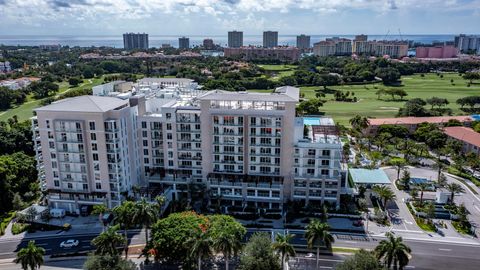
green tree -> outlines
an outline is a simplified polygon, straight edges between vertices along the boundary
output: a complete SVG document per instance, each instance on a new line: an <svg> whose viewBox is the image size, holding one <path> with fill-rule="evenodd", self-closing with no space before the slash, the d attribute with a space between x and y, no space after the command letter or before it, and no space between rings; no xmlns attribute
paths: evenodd
<svg viewBox="0 0 480 270"><path fill-rule="evenodd" d="M409 190L410 188L410 180L411 176L409 170L403 170L403 174L401 179L400 180L400 181L403 186L405 190Z"/></svg>
<svg viewBox="0 0 480 270"><path fill-rule="evenodd" d="M192 237L188 239L186 243L190 248L190 256L197 259L197 270L201 270L202 262L203 258L204 259L212 256L212 252L213 240L206 232L201 231L196 233Z"/></svg>
<svg viewBox="0 0 480 270"><path fill-rule="evenodd" d="M148 202L147 202L145 198L144 198L140 201L135 203L134 209L133 212L133 219L134 223L142 225L145 229L145 238L147 243L149 239L148 237L148 233L150 225L151 224L157 219L157 214L158 212L155 205Z"/></svg>
<svg viewBox="0 0 480 270"><path fill-rule="evenodd" d="M319 266L319 251L322 244L328 249L330 249L332 244L335 240L329 232L330 228L328 224L320 222L319 220L313 219L306 227L305 237L307 240L307 245L309 249L316 247L316 270Z"/></svg>
<svg viewBox="0 0 480 270"><path fill-rule="evenodd" d="M360 131L368 127L369 125L369 121L367 117L363 117L359 115L355 115L354 117L349 120L350 125L356 130Z"/></svg>
<svg viewBox="0 0 480 270"><path fill-rule="evenodd" d="M96 255L90 254L84 264L82 269L89 270L114 270L112 269L119 270L136 270L137 268L136 264L129 260L125 260L121 259L119 255L114 256L110 255Z"/></svg>
<svg viewBox="0 0 480 270"><path fill-rule="evenodd" d="M238 269L243 270L280 270L281 268L278 257L275 253L272 247L270 238L269 234L256 232L250 238L245 247L243 252L240 257L240 263Z"/></svg>
<svg viewBox="0 0 480 270"><path fill-rule="evenodd" d="M372 189L379 197L382 201L383 207L384 205L385 210L387 210L387 205L389 201L395 199L396 195L395 194L391 189L392 188L382 185L375 185Z"/></svg>
<svg viewBox="0 0 480 270"><path fill-rule="evenodd" d="M323 106L323 101L319 99L314 98L306 101L302 101L297 107L297 112L302 115L316 115L320 113L320 107Z"/></svg>
<svg viewBox="0 0 480 270"><path fill-rule="evenodd" d="M408 246L403 243L402 237L395 237L392 233L388 232L386 234L387 239L380 241L379 245L375 248L375 252L378 259L383 261L384 265L389 268L393 265L393 269L403 269L409 263L409 259L411 250Z"/></svg>
<svg viewBox="0 0 480 270"><path fill-rule="evenodd" d="M102 216L109 211L108 207L104 204L100 204L98 205L94 205L93 207L92 214L94 215L98 215L99 219L102 223L102 230L105 231L105 227L102 221Z"/></svg>
<svg viewBox="0 0 480 270"><path fill-rule="evenodd" d="M71 77L68 81L70 85L70 86L75 87L79 85L82 81L82 79L75 77Z"/></svg>
<svg viewBox="0 0 480 270"><path fill-rule="evenodd" d="M446 185L446 189L450 192L451 192L450 199L450 203L454 204L454 198L456 193L461 193L465 192L465 191L462 186L456 183L450 183Z"/></svg>
<svg viewBox="0 0 480 270"><path fill-rule="evenodd" d="M162 195L159 195L155 197L156 206L158 210L158 216L161 217L163 213L163 208L165 204L166 200L166 197Z"/></svg>
<svg viewBox="0 0 480 270"><path fill-rule="evenodd" d="M281 259L282 269L286 269L285 264L287 263L290 256L295 256L296 254L295 249L291 243L290 243L294 236L293 234L288 234L284 235L280 234L277 234L275 240L275 241L272 245L275 251L276 250L281 255Z"/></svg>
<svg viewBox="0 0 480 270"><path fill-rule="evenodd" d="M338 270L383 270L385 269L378 260L373 252L367 251L363 249L358 250L353 256L349 257L343 262L336 265L335 269Z"/></svg>
<svg viewBox="0 0 480 270"><path fill-rule="evenodd" d="M417 184L417 188L420 192L420 204L423 205L423 200L424 192L428 190L429 186L429 184L424 182Z"/></svg>
<svg viewBox="0 0 480 270"><path fill-rule="evenodd" d="M401 170L407 165L407 163L405 159L401 158L392 158L390 161L390 163L391 165L396 167L397 173L397 180L399 180Z"/></svg>
<svg viewBox="0 0 480 270"><path fill-rule="evenodd" d="M480 73L476 72L466 72L463 76L463 77L465 80L469 80L470 84L472 84L474 80L480 80Z"/></svg>
<svg viewBox="0 0 480 270"><path fill-rule="evenodd" d="M126 238L117 232L119 229L119 225L114 225L116 226L112 226L93 239L92 239L91 243L96 248L94 254L102 256L104 255L108 255L112 256L119 255L118 247L127 244Z"/></svg>
<svg viewBox="0 0 480 270"><path fill-rule="evenodd" d="M229 260L231 255L232 255L236 256L241 249L242 249L241 238L238 238L238 236L233 235L226 232L221 232L215 239L213 243L213 247L216 252L220 252L223 254L225 261L225 269L228 270L229 268Z"/></svg>
<svg viewBox="0 0 480 270"><path fill-rule="evenodd" d="M116 224L120 224L121 226L124 230L124 235L125 239L128 239L127 232L127 231L130 227L134 225L134 221L133 217L135 209L135 205L134 202L128 201L124 201L121 205L117 206L113 209L114 217L114 221ZM125 258L129 257L128 256L128 244L125 244Z"/></svg>
<svg viewBox="0 0 480 270"><path fill-rule="evenodd" d="M43 256L45 255L45 249L41 247L39 247L35 245L35 241L31 240L26 247L23 248L17 253L15 261L16 264L21 264L22 269L25 270L34 270L40 267L44 262Z"/></svg>

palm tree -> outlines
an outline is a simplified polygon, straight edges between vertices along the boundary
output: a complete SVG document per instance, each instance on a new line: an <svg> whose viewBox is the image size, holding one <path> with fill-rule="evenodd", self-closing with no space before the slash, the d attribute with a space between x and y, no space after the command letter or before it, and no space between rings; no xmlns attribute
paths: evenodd
<svg viewBox="0 0 480 270"><path fill-rule="evenodd" d="M395 158L390 161L391 164L396 167L397 171L397 179L395 180L399 180L401 170L406 167L406 163L405 159L401 158Z"/></svg>
<svg viewBox="0 0 480 270"><path fill-rule="evenodd" d="M163 206L165 205L166 197L162 195L159 195L155 197L155 201L157 205L156 205L158 209L158 216L161 217L163 213L162 210Z"/></svg>
<svg viewBox="0 0 480 270"><path fill-rule="evenodd" d="M463 188L463 187L456 183L450 183L446 185L446 189L450 192L451 192L450 202L453 204L454 204L454 199L455 193L461 193L466 191Z"/></svg>
<svg viewBox="0 0 480 270"><path fill-rule="evenodd" d="M361 115L355 115L354 117L349 120L349 122L354 129L359 131L368 127L369 126L369 122L368 118L360 116Z"/></svg>
<svg viewBox="0 0 480 270"><path fill-rule="evenodd" d="M150 224L154 222L156 220L157 214L156 206L148 202L147 202L145 198L142 199L142 200L136 203L134 208L133 215L133 219L134 223L139 224L141 224L144 228L145 226L145 237L147 244L148 242L148 231Z"/></svg>
<svg viewBox="0 0 480 270"><path fill-rule="evenodd" d="M285 266L286 262L290 256L295 256L296 254L295 250L292 244L290 243L292 239L295 235L293 234L288 234L284 235L280 234L277 234L276 237L275 241L272 245L273 249L277 251L281 254L281 257L282 269L285 269Z"/></svg>
<svg viewBox="0 0 480 270"><path fill-rule="evenodd" d="M372 190L382 199L383 207L384 205L385 211L387 208L387 203L391 200L395 199L396 196L394 192L389 187L385 186L375 185Z"/></svg>
<svg viewBox="0 0 480 270"><path fill-rule="evenodd" d="M417 185L417 187L420 192L420 204L423 205L423 198L424 192L428 190L429 185L426 183L421 183Z"/></svg>
<svg viewBox="0 0 480 270"><path fill-rule="evenodd" d="M330 250L331 245L335 240L329 232L330 226L326 223L322 223L318 220L314 219L306 226L306 230L305 237L307 241L308 248L316 247L316 267L318 270L319 264L319 255L320 243L323 243Z"/></svg>
<svg viewBox="0 0 480 270"><path fill-rule="evenodd" d="M225 269L228 270L229 268L229 258L232 254L235 255L240 251L242 247L241 240L236 237L232 234L225 232L221 232L219 236L216 237L213 243L213 247L216 252L220 252L223 254L225 261Z"/></svg>
<svg viewBox="0 0 480 270"><path fill-rule="evenodd" d="M99 217L99 219L102 223L102 231L105 231L105 227L103 222L102 221L102 216L109 211L108 207L104 204L99 204L101 205L94 205L93 208L92 214L100 216Z"/></svg>
<svg viewBox="0 0 480 270"><path fill-rule="evenodd" d="M442 173L441 173L437 181L438 186L443 187L445 187L447 184L447 180L446 176Z"/></svg>
<svg viewBox="0 0 480 270"><path fill-rule="evenodd" d="M31 240L26 247L22 248L17 254L17 256L14 262L18 264L19 262L21 265L23 270L29 270L27 269L33 270L38 268L42 265L44 261L43 257L45 253L45 249L41 247L39 247L35 245L35 241Z"/></svg>
<svg viewBox="0 0 480 270"><path fill-rule="evenodd" d="M439 179L444 167L445 167L445 165L440 159L440 157L435 160L435 166L437 169L437 179Z"/></svg>
<svg viewBox="0 0 480 270"><path fill-rule="evenodd" d="M202 259L206 257L210 257L212 254L212 250L213 242L212 238L207 235L206 233L200 232L189 239L186 244L190 246L191 247L190 251L190 255L197 258L198 270L201 270L202 260Z"/></svg>
<svg viewBox="0 0 480 270"><path fill-rule="evenodd" d="M118 247L123 245L127 242L125 237L117 232L119 229L119 225L116 225L109 228L96 237L91 241L92 244L96 249L94 253L97 255L105 256L103 255L115 256L119 254Z"/></svg>
<svg viewBox="0 0 480 270"><path fill-rule="evenodd" d="M128 239L127 232L128 229L134 224L133 217L135 205L132 201L124 201L122 204L114 208L113 211L115 217L114 218L115 223L119 224L123 227L124 231L124 235L125 239ZM128 243L126 243L125 246L125 258L129 257L128 256Z"/></svg>
<svg viewBox="0 0 480 270"><path fill-rule="evenodd" d="M378 259L383 261L384 265L388 268L392 267L392 262L395 270L399 268L403 269L404 266L408 265L411 250L408 246L403 243L402 237L395 237L392 233L388 232L386 234L387 239L380 241L379 245L374 250Z"/></svg>

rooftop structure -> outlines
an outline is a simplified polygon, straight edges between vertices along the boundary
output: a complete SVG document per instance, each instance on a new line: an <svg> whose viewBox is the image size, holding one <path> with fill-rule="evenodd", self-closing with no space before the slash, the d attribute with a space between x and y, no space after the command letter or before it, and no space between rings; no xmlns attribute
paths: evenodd
<svg viewBox="0 0 480 270"><path fill-rule="evenodd" d="M350 176L354 184L359 185L387 185L391 184L391 183L388 177L385 172L381 169L365 169L359 168L361 169L350 168L349 171Z"/></svg>

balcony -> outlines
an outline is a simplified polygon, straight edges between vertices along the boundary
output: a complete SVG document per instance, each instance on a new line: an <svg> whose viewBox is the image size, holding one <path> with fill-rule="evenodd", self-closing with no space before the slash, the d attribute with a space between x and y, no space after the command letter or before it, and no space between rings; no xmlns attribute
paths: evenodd
<svg viewBox="0 0 480 270"><path fill-rule="evenodd" d="M240 182L232 182L222 181L218 181L210 180L210 185L215 186L225 186L229 187L232 186L241 187L242 185L242 183Z"/></svg>

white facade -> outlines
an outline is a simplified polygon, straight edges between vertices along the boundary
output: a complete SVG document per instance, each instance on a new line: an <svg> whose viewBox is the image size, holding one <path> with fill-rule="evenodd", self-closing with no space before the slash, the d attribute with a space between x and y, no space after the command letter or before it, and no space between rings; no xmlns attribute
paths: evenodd
<svg viewBox="0 0 480 270"><path fill-rule="evenodd" d="M286 201L297 200L306 203L328 203L338 206L346 172L341 157L341 144L336 135L319 133L318 127L312 125L310 134L304 134L304 118L295 118L295 107L299 100L299 89L292 87L279 87L272 94L220 91L200 91L179 87L172 95L169 87L160 89L154 88L131 97L128 101L109 97L94 97L94 105L103 109L99 112L90 112L94 107L61 106L61 110L54 104L37 109L37 117L33 121L37 154L42 188L49 191L50 203L56 208L64 208L68 211L76 210L79 205L107 201L111 206L119 203L124 192L128 192L133 185L148 186L173 192L174 198L191 200L191 189L203 188L207 200L220 202L223 206L250 207L269 209L282 209ZM83 96L83 103L89 100L92 96ZM92 141L91 133L96 133L96 140ZM90 128L91 122L95 123L95 131ZM112 106L99 105L105 103Z"/></svg>

